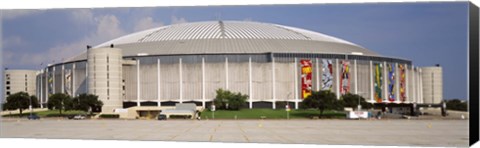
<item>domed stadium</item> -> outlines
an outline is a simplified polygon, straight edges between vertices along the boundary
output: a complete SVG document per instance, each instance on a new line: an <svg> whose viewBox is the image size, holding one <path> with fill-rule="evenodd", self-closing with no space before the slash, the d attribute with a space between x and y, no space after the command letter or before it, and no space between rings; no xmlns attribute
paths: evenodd
<svg viewBox="0 0 480 148"><path fill-rule="evenodd" d="M101 112L112 112L116 109L135 107L155 107L172 106L178 103L194 103L199 107L207 108L215 97L217 88L249 95L245 108L283 108L287 104L298 110L301 101L310 95L312 91L329 90L335 93L337 97L347 93L358 94L364 97L370 103L396 104L423 103L422 89L420 69L413 66L411 61L399 58L386 57L348 41L313 31L270 23L239 21L207 21L171 25L151 29L126 35L92 47L65 61L49 65L38 78L40 83L39 95L43 104L47 103L48 95L56 93L64 93L74 96L85 93L98 95L105 104Z"/></svg>

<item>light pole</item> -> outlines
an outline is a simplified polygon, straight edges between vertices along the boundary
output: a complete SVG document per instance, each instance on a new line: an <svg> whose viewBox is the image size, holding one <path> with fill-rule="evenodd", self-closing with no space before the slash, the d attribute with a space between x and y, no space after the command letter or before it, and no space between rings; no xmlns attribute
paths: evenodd
<svg viewBox="0 0 480 148"><path fill-rule="evenodd" d="M362 92L357 92L357 95L356 93L358 100L358 101L357 111L360 111L362 107L361 104L361 98L360 100L361 96L359 95L364 93Z"/></svg>
<svg viewBox="0 0 480 148"><path fill-rule="evenodd" d="M33 112L32 99L29 95L29 100L30 106L29 104L30 114L30 118L32 116Z"/></svg>

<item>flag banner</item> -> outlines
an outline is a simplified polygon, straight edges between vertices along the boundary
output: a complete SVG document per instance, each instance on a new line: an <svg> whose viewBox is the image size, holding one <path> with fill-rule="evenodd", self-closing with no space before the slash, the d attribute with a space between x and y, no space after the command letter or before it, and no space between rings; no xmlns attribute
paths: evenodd
<svg viewBox="0 0 480 148"><path fill-rule="evenodd" d="M333 82L333 71L332 60L330 60L322 59L322 90L332 90Z"/></svg>
<svg viewBox="0 0 480 148"><path fill-rule="evenodd" d="M52 72L48 72L48 80L47 78L48 84L48 94L49 96L53 94L53 73Z"/></svg>
<svg viewBox="0 0 480 148"><path fill-rule="evenodd" d="M302 60L300 61L301 67L301 73L302 99L304 99L311 95L312 91L312 64L311 60Z"/></svg>
<svg viewBox="0 0 480 148"><path fill-rule="evenodd" d="M389 95L388 100L391 102L395 101L395 67L390 64L391 63L387 64L388 76L388 91Z"/></svg>
<svg viewBox="0 0 480 148"><path fill-rule="evenodd" d="M404 65L400 64L398 65L399 67L400 75L400 79L399 84L400 82L400 89L399 87L400 93L400 101L403 102L406 100L405 85L405 78L406 80L405 73L405 69Z"/></svg>
<svg viewBox="0 0 480 148"><path fill-rule="evenodd" d="M341 76L340 87L341 85L340 93L343 95L347 93L349 93L350 89L350 77L349 73L350 69L349 64L351 64L347 61L342 61L341 64Z"/></svg>
<svg viewBox="0 0 480 148"><path fill-rule="evenodd" d="M381 103L382 101L382 70L382 64L377 64L379 63L375 64L375 75L374 86L375 94L374 96L377 103Z"/></svg>
<svg viewBox="0 0 480 148"><path fill-rule="evenodd" d="M66 69L68 70L65 70L64 81L65 82L64 91L67 95L72 95L72 88L71 90L72 86L71 88L72 82L72 71L70 69Z"/></svg>

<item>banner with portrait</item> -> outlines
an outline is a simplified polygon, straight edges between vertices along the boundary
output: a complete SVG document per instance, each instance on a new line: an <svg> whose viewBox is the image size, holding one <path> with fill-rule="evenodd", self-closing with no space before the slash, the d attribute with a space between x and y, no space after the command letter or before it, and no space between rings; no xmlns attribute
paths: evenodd
<svg viewBox="0 0 480 148"><path fill-rule="evenodd" d="M332 90L333 82L333 69L332 60L322 59L322 90Z"/></svg>
<svg viewBox="0 0 480 148"><path fill-rule="evenodd" d="M340 94L343 95L350 92L350 74L349 76L350 68L350 63L347 61L342 61L341 64L341 70L340 89Z"/></svg>
<svg viewBox="0 0 480 148"><path fill-rule="evenodd" d="M312 64L311 60L300 60L301 68L301 86L302 92L301 96L303 100L304 99L311 95L312 91Z"/></svg>

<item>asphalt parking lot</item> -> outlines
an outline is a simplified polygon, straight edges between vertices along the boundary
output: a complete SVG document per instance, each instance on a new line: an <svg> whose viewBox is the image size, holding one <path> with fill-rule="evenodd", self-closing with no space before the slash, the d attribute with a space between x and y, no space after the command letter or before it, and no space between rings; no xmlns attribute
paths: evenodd
<svg viewBox="0 0 480 148"><path fill-rule="evenodd" d="M165 121L147 120L71 120L45 119L34 121L3 118L1 125L0 137L9 138L44 138L67 139L91 139L114 140L142 140L165 141L185 141L204 142L267 143L308 144L363 145L427 146L439 146L464 147L468 146L468 120L204 120L200 121L194 120L169 120Z"/></svg>

